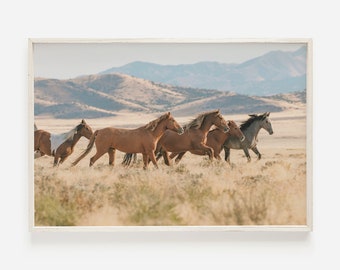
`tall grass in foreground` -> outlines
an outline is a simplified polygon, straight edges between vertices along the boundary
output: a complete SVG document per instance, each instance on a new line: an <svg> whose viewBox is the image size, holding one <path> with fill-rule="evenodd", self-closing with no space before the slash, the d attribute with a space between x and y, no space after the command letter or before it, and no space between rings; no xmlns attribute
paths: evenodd
<svg viewBox="0 0 340 270"><path fill-rule="evenodd" d="M303 150L286 150L281 153L272 152L267 158L249 163L238 153L238 159L234 153L235 162L231 167L224 162L211 162L202 157L187 154L180 164L168 167L159 161L160 169L156 170L151 166L145 171L140 163L126 169L119 164L122 157L118 155L116 166L112 168L107 165L107 157L90 169L86 161L71 169L66 163L58 168L52 168L52 160L48 158L42 158L35 161L34 199L35 205L35 226L94 225L110 226L121 225L298 225L306 223L306 162Z"/></svg>

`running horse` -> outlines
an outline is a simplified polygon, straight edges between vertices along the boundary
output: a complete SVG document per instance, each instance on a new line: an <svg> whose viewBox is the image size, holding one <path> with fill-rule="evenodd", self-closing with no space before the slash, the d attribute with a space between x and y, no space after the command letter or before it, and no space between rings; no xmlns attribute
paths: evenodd
<svg viewBox="0 0 340 270"><path fill-rule="evenodd" d="M263 128L271 135L273 134L273 131L270 119L269 118L270 112L268 112L259 115L255 114L249 114L250 117L239 126L244 135L246 139L241 143L236 137L232 136L226 141L223 147L225 151L225 160L230 164L230 149L243 149L249 163L251 159L248 149L251 149L257 156L259 161L261 159L261 155L257 148L258 136L259 131Z"/></svg>
<svg viewBox="0 0 340 270"><path fill-rule="evenodd" d="M170 159L168 152L176 153L180 153L188 151L197 150L209 156L210 160L212 160L214 155L214 151L211 147L206 145L206 138L210 128L214 125L221 129L225 133L229 131L228 122L224 119L219 110L214 110L216 111L206 112L201 114L184 126L184 133L180 137L174 132L170 131L166 131L163 136L159 140L156 153L158 153L157 157L158 159L163 155L164 160L166 165L170 165ZM172 158L176 155L172 155L171 158Z"/></svg>
<svg viewBox="0 0 340 270"><path fill-rule="evenodd" d="M233 120L228 120L230 121L227 121L229 129L230 130L226 133L219 128L216 128L208 132L207 137L206 145L212 148L214 153L214 157L219 160L221 159L220 154L223 148L223 146L225 142L229 137L233 136L241 142L245 140L245 136L244 135L238 126ZM178 163L186 152L176 153L173 152L170 156L171 159L177 155L175 162ZM205 152L201 150L190 150L191 153L197 155L205 155Z"/></svg>
<svg viewBox="0 0 340 270"><path fill-rule="evenodd" d="M114 165L115 155L116 149L123 152L132 153L143 153L144 168L146 170L149 158L153 162L154 166L158 168L154 152L158 141L165 131L171 130L176 134L183 134L183 129L175 120L169 112L156 119L146 125L135 129L122 129L110 127L105 128L95 131L90 140L86 150L71 164L74 166L90 152L94 144L96 145L96 153L90 160L90 166L92 166L100 157L106 153L109 155L109 165Z"/></svg>
<svg viewBox="0 0 340 270"><path fill-rule="evenodd" d="M34 131L34 144L35 158L37 158L46 155L50 156L54 156L54 166L56 166L63 163L67 157L72 154L75 146L81 137L85 136L88 140L92 136L93 132L90 126L82 119L81 123L69 131L61 134L52 134L46 131L38 129Z"/></svg>

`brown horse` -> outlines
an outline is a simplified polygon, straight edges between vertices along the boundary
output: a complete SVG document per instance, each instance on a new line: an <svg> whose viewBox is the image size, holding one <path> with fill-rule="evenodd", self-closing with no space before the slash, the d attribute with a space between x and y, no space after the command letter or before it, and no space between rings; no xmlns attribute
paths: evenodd
<svg viewBox="0 0 340 270"><path fill-rule="evenodd" d="M223 148L223 145L227 139L231 136L233 136L240 140L241 142L245 140L245 136L237 125L233 120L229 120L228 123L229 130L227 133L223 132L220 128L213 129L208 132L207 137L206 145L214 150L214 157L219 160L221 159L220 154ZM174 152L170 155L170 159L174 158L177 155L175 162L178 163L184 155L187 152L175 153ZM201 150L196 149L195 150L191 150L189 151L193 154L200 155L205 155L205 152Z"/></svg>
<svg viewBox="0 0 340 270"><path fill-rule="evenodd" d="M114 166L115 154L116 149L123 152L134 153L142 153L143 155L144 167L142 168L146 169L150 158L155 167L158 168L154 153L158 141L165 131L170 130L176 131L175 134L183 134L183 129L168 112L157 119L144 126L134 129L124 129L112 128L110 127L95 131L91 138L87 148L82 155L77 158L73 163L73 167L90 152L95 142L97 151L95 155L90 160L90 166L92 166L100 157L106 153L109 155L109 164Z"/></svg>
<svg viewBox="0 0 340 270"><path fill-rule="evenodd" d="M168 152L179 153L194 150L198 150L204 153L204 154L208 154L210 159L212 160L214 155L214 151L211 147L206 145L206 137L208 132L212 125L214 125L223 130L225 133L229 131L228 125L226 121L220 113L218 109L215 111L207 112L201 114L189 123L184 126L184 133L180 137L174 132L170 131L166 131L160 139L158 143L157 150L157 154L158 152L162 153L157 156L158 159L162 154L166 165L170 165L169 156Z"/></svg>
<svg viewBox="0 0 340 270"><path fill-rule="evenodd" d="M34 144L35 158L40 157L46 155L50 156L54 156L54 166L63 163L67 157L73 153L74 147L79 140L83 136L88 139L92 136L93 132L90 126L83 120L79 124L68 132L60 134L52 134L46 131L37 129L34 133Z"/></svg>

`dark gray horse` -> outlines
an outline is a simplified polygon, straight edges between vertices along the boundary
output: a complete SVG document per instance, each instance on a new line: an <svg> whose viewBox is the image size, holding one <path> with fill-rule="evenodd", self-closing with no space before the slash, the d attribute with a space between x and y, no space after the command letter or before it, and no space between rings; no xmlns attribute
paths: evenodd
<svg viewBox="0 0 340 270"><path fill-rule="evenodd" d="M251 157L250 157L248 149L250 149L257 155L258 159L261 159L261 155L257 148L257 144L258 140L257 137L259 132L263 127L271 136L273 133L273 131L271 123L269 119L270 111L260 115L254 114L249 114L250 118L242 123L240 126L240 128L244 135L246 139L242 142L237 138L233 136L226 140L223 146L225 153L225 160L230 164L230 149L242 149L244 152L249 162L251 161Z"/></svg>

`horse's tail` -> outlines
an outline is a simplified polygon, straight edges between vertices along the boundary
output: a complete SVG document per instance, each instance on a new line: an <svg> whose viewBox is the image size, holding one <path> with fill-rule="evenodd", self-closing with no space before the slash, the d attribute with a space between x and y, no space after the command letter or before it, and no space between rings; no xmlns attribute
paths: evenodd
<svg viewBox="0 0 340 270"><path fill-rule="evenodd" d="M91 137L87 147L83 153L73 162L72 161L72 166L74 166L90 152L93 147L93 146L95 142L96 137L98 133L98 131L99 130L95 131Z"/></svg>
<svg viewBox="0 0 340 270"><path fill-rule="evenodd" d="M132 158L136 156L136 154L128 153L127 152L124 156L122 163L124 166L129 166L131 164Z"/></svg>

